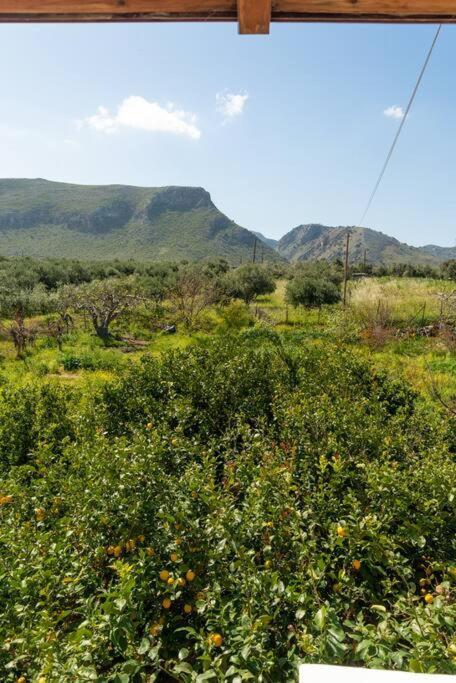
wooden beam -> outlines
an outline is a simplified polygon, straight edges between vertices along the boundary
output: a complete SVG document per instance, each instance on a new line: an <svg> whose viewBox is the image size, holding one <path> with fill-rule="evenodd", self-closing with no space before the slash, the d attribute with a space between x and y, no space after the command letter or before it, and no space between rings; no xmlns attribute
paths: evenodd
<svg viewBox="0 0 456 683"><path fill-rule="evenodd" d="M271 17L271 13L272 5L271 0L237 0L238 16L238 25L240 34L269 34L269 29Z"/></svg>
<svg viewBox="0 0 456 683"><path fill-rule="evenodd" d="M0 22L93 21L238 21L240 33L268 34L270 21L281 22L311 22L316 21L343 22L456 23L456 0L273 0L220 0L0 0Z"/></svg>

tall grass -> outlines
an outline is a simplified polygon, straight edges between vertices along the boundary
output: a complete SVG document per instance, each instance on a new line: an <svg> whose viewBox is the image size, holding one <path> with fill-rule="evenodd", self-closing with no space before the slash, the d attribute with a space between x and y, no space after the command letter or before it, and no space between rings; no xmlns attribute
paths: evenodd
<svg viewBox="0 0 456 683"><path fill-rule="evenodd" d="M415 278L381 278L367 279L351 283L349 303L354 314L365 323L370 325L415 324L426 324L437 320L440 315L440 303L439 294L451 291L454 287L452 283L447 281Z"/></svg>

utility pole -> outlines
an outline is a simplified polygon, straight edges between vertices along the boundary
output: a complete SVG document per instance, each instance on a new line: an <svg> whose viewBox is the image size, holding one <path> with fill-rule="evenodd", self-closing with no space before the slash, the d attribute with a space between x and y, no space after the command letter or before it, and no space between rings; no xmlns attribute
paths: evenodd
<svg viewBox="0 0 456 683"><path fill-rule="evenodd" d="M256 252L257 244L257 240L256 236L254 237L253 252L252 263L255 263L256 259Z"/></svg>
<svg viewBox="0 0 456 683"><path fill-rule="evenodd" d="M261 263L265 262L264 261L264 244L262 244L261 249Z"/></svg>
<svg viewBox="0 0 456 683"><path fill-rule="evenodd" d="M363 271L365 274L366 270L366 261L367 249L364 249L363 264Z"/></svg>
<svg viewBox="0 0 456 683"><path fill-rule="evenodd" d="M348 276L348 265L349 247L349 243L350 233L351 232L347 231L346 238L345 252L344 275L343 298L343 302L344 308L346 305L347 286Z"/></svg>

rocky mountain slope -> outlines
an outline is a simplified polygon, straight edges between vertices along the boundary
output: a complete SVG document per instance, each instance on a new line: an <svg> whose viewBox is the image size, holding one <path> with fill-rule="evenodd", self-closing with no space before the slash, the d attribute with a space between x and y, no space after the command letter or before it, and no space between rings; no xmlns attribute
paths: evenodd
<svg viewBox="0 0 456 683"><path fill-rule="evenodd" d="M344 258L346 235L350 230L350 262L359 262L363 260L365 249L367 260L372 263L392 263L396 262L430 264L435 264L455 257L456 249L429 245L425 247L413 247L383 233L367 228L356 228L344 226L332 227L316 224L299 225L283 236L277 243L277 251L283 257L291 261L324 259L331 260Z"/></svg>
<svg viewBox="0 0 456 683"><path fill-rule="evenodd" d="M26 255L41 257L71 257L85 259L112 259L177 260L182 259L197 260L222 257L234 264L251 259L254 237L251 232L239 226L218 210L207 191L198 187L175 187L148 188L119 185L91 186L53 182L41 179L0 179L0 255ZM280 256L269 245L264 246L264 260L279 260Z"/></svg>

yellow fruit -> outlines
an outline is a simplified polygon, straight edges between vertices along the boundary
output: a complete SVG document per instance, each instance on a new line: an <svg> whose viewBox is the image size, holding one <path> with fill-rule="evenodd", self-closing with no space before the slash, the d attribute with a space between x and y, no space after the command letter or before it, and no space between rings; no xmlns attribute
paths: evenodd
<svg viewBox="0 0 456 683"><path fill-rule="evenodd" d="M159 574L159 578L163 581L167 582L170 575L168 571L166 570L161 570Z"/></svg>
<svg viewBox="0 0 456 683"><path fill-rule="evenodd" d="M434 600L433 596L430 594L426 594L424 597L425 602L428 604L432 604Z"/></svg>
<svg viewBox="0 0 456 683"><path fill-rule="evenodd" d="M156 623L151 625L149 632L152 636L157 636L159 633L161 629L161 627L159 623Z"/></svg>
<svg viewBox="0 0 456 683"><path fill-rule="evenodd" d="M39 677L37 683L46 683L46 678L44 676L40 676L42 677Z"/></svg>
<svg viewBox="0 0 456 683"><path fill-rule="evenodd" d="M145 538L145 536L141 534L141 535L138 536L137 539L138 542L144 542Z"/></svg>
<svg viewBox="0 0 456 683"><path fill-rule="evenodd" d="M113 553L115 557L119 557L122 551L122 546L118 545L114 547L113 552Z"/></svg>
<svg viewBox="0 0 456 683"><path fill-rule="evenodd" d="M0 496L0 505L5 505L3 504L11 503L13 500L13 496L11 495Z"/></svg>
<svg viewBox="0 0 456 683"><path fill-rule="evenodd" d="M271 562L270 560L266 560L264 564L265 569L269 569L271 566Z"/></svg>
<svg viewBox="0 0 456 683"><path fill-rule="evenodd" d="M146 550L147 555L149 556L153 556L155 552L153 548L151 547L147 547Z"/></svg>
<svg viewBox="0 0 456 683"><path fill-rule="evenodd" d="M184 607L184 611L186 614L190 614L192 611L192 606L189 604L185 604Z"/></svg>
<svg viewBox="0 0 456 683"><path fill-rule="evenodd" d="M359 571L361 567L361 563L360 560L356 559L352 561L352 566L355 571Z"/></svg>
<svg viewBox="0 0 456 683"><path fill-rule="evenodd" d="M221 635L217 633L215 633L211 635L211 640L212 644L216 647L220 647L222 645L223 641L223 639Z"/></svg>
<svg viewBox="0 0 456 683"><path fill-rule="evenodd" d="M347 533L344 527L339 525L337 528L337 533L339 537L344 538L347 534Z"/></svg>
<svg viewBox="0 0 456 683"><path fill-rule="evenodd" d="M194 580L196 576L195 572L191 570L188 570L186 574L186 579L190 582Z"/></svg>
<svg viewBox="0 0 456 683"><path fill-rule="evenodd" d="M171 606L171 601L169 598L165 598L162 602L162 605L164 609L169 609Z"/></svg>
<svg viewBox="0 0 456 683"><path fill-rule="evenodd" d="M171 553L170 557L171 561L175 562L179 561L177 560L179 559L177 554L175 553Z"/></svg>
<svg viewBox="0 0 456 683"><path fill-rule="evenodd" d="M174 584L174 579L171 577L169 577L167 581L167 584L171 586Z"/></svg>
<svg viewBox="0 0 456 683"><path fill-rule="evenodd" d="M108 555L113 555L114 553L114 546L108 546L106 550L106 551Z"/></svg>
<svg viewBox="0 0 456 683"><path fill-rule="evenodd" d="M35 516L38 521L42 521L45 517L46 512L45 509L40 507L35 509Z"/></svg>
<svg viewBox="0 0 456 683"><path fill-rule="evenodd" d="M146 424L146 428L149 430L151 430L153 427L153 423L149 422Z"/></svg>
<svg viewBox="0 0 456 683"><path fill-rule="evenodd" d="M26 683L26 679L25 676L21 675L22 676L18 677L16 683Z"/></svg>
<svg viewBox="0 0 456 683"><path fill-rule="evenodd" d="M179 444L179 440L177 438L173 438L171 442L172 446L177 447Z"/></svg>
<svg viewBox="0 0 456 683"><path fill-rule="evenodd" d="M186 580L182 578L179 578L177 581L178 586L181 587L185 587L186 583Z"/></svg>

